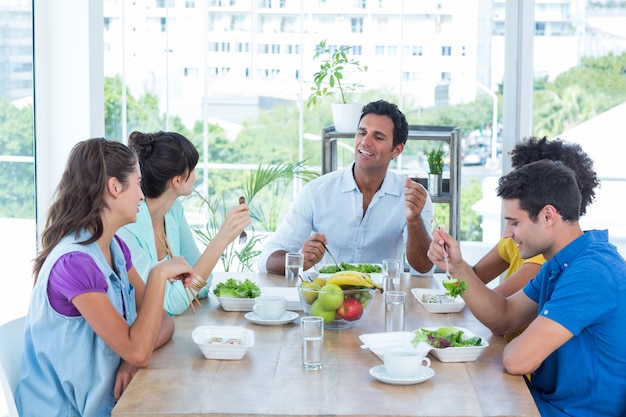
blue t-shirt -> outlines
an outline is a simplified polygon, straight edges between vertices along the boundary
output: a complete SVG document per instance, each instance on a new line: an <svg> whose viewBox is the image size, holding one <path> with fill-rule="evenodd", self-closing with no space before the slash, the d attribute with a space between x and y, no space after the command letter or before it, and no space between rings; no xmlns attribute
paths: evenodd
<svg viewBox="0 0 626 417"><path fill-rule="evenodd" d="M626 416L626 300L626 263L613 245L608 242L608 232L595 230L586 232L559 252L549 261L544 264L538 275L525 286L524 293L538 304L538 314L556 322L568 329L574 336L545 359L538 369L531 375L530 388L542 416Z"/></svg>

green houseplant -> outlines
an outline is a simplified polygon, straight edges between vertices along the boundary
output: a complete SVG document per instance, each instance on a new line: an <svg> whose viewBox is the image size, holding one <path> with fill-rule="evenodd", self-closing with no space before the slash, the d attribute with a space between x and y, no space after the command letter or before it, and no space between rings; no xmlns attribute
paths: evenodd
<svg viewBox="0 0 626 417"><path fill-rule="evenodd" d="M424 151L427 161L429 168L429 174L434 174L443 175L444 155L443 145L440 145L440 148L432 149Z"/></svg>
<svg viewBox="0 0 626 417"><path fill-rule="evenodd" d="M310 94L306 102L307 108L311 108L328 98L334 98L332 105L335 130L339 132L351 132L356 130L356 126L363 104L358 102L354 102L355 96L364 89L364 85L359 82L350 82L346 79L346 75L367 71L368 67L359 61L349 57L348 53L352 47L348 46L340 46L332 49L328 44L326 39L315 46L313 60L321 59L319 70L314 75Z"/></svg>
<svg viewBox="0 0 626 417"><path fill-rule="evenodd" d="M428 174L428 191L431 196L440 196L442 193L442 188L443 180L442 178L444 162L444 156L443 143L439 147L427 150L424 153L426 157L429 169Z"/></svg>

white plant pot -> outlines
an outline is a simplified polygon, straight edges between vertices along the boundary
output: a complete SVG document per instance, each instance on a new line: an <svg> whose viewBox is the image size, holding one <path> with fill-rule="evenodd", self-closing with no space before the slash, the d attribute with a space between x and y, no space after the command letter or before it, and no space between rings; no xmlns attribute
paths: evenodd
<svg viewBox="0 0 626 417"><path fill-rule="evenodd" d="M335 132L350 133L356 132L362 109L364 105L363 103L332 103L332 108Z"/></svg>

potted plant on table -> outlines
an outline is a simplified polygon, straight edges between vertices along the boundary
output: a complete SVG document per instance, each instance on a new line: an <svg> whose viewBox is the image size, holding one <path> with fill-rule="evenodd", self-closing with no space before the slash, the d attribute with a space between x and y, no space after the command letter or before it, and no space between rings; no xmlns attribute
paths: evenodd
<svg viewBox="0 0 626 417"><path fill-rule="evenodd" d="M340 46L336 48L331 48L324 39L314 49L314 60L322 58L319 70L314 75L314 84L311 88L311 92L306 103L309 109L327 98L334 98L336 102L332 102L334 125L336 132L355 132L363 103L353 101L355 97L364 87L360 82L348 82L344 76L350 73L366 72L368 67L353 59L349 58L347 53L353 47L347 46Z"/></svg>
<svg viewBox="0 0 626 417"><path fill-rule="evenodd" d="M440 196L442 193L442 180L444 161L444 156L443 143L437 148L428 150L424 152L426 157L429 168L428 175L428 191L431 196Z"/></svg>

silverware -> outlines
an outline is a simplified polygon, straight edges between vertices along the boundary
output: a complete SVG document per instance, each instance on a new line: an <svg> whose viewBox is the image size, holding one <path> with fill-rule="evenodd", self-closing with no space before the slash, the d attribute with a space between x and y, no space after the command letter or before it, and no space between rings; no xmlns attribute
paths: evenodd
<svg viewBox="0 0 626 417"><path fill-rule="evenodd" d="M449 261L447 251L443 242L441 245L443 252L444 259L446 267L445 273L448 278L452 280L452 277L449 272ZM431 225L433 228L433 230L439 230L439 226L434 216L431 220Z"/></svg>
<svg viewBox="0 0 626 417"><path fill-rule="evenodd" d="M247 234L244 229L239 236L239 244L241 245L245 245L247 242ZM246 200L245 201L245 197L241 196L239 199L239 204L244 204Z"/></svg>
<svg viewBox="0 0 626 417"><path fill-rule="evenodd" d="M323 246L326 251L329 255L337 267L339 271L343 271L344 270L334 257L332 254L323 242L319 241Z"/></svg>

